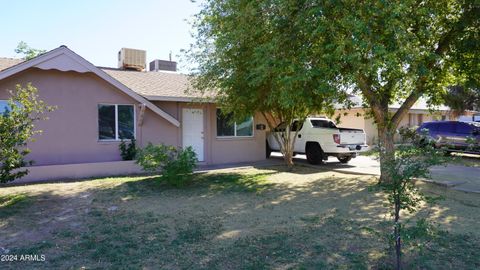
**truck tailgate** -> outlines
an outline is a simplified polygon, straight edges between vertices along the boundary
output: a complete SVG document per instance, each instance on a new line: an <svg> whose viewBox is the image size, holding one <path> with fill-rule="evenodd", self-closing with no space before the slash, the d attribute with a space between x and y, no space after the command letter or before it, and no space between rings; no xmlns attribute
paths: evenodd
<svg viewBox="0 0 480 270"><path fill-rule="evenodd" d="M340 144L353 144L362 145L364 144L366 140L366 136L363 130L361 129L360 129L339 128L340 134Z"/></svg>

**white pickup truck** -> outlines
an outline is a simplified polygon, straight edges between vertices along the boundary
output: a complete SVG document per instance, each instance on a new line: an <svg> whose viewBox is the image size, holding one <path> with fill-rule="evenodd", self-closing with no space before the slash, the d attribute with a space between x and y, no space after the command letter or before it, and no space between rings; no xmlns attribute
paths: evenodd
<svg viewBox="0 0 480 270"><path fill-rule="evenodd" d="M357 153L368 151L368 146L366 143L366 135L363 129L341 128L336 127L335 123L327 118L319 117L308 117L302 124L298 121L294 121L290 128L292 132L298 131L294 146L294 153L306 154L308 162L312 164L320 164L330 156L337 157L341 163L348 163L351 159L356 157ZM280 151L280 147L273 133L280 132L282 137L287 125L282 123L275 128L267 137L266 149L267 159L273 151Z"/></svg>

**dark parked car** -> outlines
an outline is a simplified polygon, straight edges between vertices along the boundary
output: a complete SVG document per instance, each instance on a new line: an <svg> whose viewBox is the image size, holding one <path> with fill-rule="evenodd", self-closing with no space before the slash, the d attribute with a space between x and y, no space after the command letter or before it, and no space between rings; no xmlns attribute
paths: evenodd
<svg viewBox="0 0 480 270"><path fill-rule="evenodd" d="M422 124L416 131L419 132L424 129L428 129L428 135L435 144L436 147L445 147L449 150L456 152L473 152L478 153L480 150L478 147L480 144L480 123L472 122L444 121L439 121L437 122L427 122Z"/></svg>

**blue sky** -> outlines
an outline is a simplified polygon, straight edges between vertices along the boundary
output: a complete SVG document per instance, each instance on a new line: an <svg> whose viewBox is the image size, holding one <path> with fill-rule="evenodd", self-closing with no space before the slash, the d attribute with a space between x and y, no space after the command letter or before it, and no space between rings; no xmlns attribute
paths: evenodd
<svg viewBox="0 0 480 270"><path fill-rule="evenodd" d="M193 40L190 35L191 27L186 21L191 20L192 16L199 11L199 3L193 3L189 0L62 0L0 0L0 9L2 14L0 18L0 57L21 57L14 52L19 41L25 41L33 48L50 50L62 45L66 45L95 65L102 66L117 67L117 52L123 47L142 49L147 50L147 61L155 59L168 59L169 52L172 52L173 60L177 60L181 49L186 49Z"/></svg>

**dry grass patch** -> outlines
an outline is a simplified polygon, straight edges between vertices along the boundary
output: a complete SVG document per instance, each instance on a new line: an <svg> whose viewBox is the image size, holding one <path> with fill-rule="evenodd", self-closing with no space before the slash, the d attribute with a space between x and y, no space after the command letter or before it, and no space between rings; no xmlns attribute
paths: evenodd
<svg viewBox="0 0 480 270"><path fill-rule="evenodd" d="M299 166L289 173L282 166L263 169L225 169L196 175L192 184L180 189L172 188L155 180L156 176L111 178L70 183L42 184L0 188L0 213L11 211L8 215L0 215L0 247L9 249L10 253L46 254L46 262L3 264L8 268L66 268L159 269L257 269L262 268L291 269L317 269L322 268L349 269L390 268L390 253L387 239L391 220L383 204L385 197L382 193L368 191L377 179L367 176L335 173ZM479 244L480 234L476 228L480 215L480 199L472 195L442 189L426 184L421 184L421 189L446 198L433 206L426 205L415 215L405 215L411 222L406 258L407 266L413 268L447 269L454 266L461 268L478 268ZM416 224L428 216L427 222Z"/></svg>

